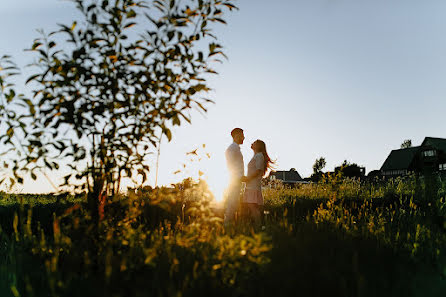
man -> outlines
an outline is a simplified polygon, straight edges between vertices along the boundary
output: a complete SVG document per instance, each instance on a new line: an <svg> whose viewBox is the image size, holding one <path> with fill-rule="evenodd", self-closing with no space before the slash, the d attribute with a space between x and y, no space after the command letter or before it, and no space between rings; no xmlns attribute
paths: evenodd
<svg viewBox="0 0 446 297"><path fill-rule="evenodd" d="M244 175L244 167L243 156L240 150L240 145L243 144L245 138L242 128L236 128L231 131L231 135L233 139L233 143L228 147L225 153L228 168L230 177L229 185L227 190L226 203L225 216L224 221L224 225L227 226L234 221L236 212L239 205L240 193L242 185L242 181L241 180Z"/></svg>

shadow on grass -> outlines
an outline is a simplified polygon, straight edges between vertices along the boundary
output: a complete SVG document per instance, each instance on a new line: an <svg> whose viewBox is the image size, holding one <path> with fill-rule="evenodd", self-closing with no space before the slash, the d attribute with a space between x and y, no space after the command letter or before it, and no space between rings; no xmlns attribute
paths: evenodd
<svg viewBox="0 0 446 297"><path fill-rule="evenodd" d="M265 273L258 278L259 287L255 295L260 296L433 296L446 296L446 281L431 267L422 263L416 263L407 255L400 255L370 239L356 238L342 232L331 225L316 226L314 223L302 222L288 232L282 228L272 227L269 232L272 236L273 248L271 254L271 262L265 269Z"/></svg>
<svg viewBox="0 0 446 297"><path fill-rule="evenodd" d="M321 201L300 200L287 206L287 211L284 217L284 207L271 210L265 234L270 240L272 248L268 253L269 263L259 265L241 258L234 264L239 265L230 272L239 273L232 283L224 282L226 272L214 269L215 263L208 261L219 251L209 242L188 248L170 244L166 241L159 247L156 265L146 265L137 247L129 257L133 264L122 271L115 271L110 278L104 278L104 262L98 271L92 270L87 271L82 263L82 252L92 244L83 232L84 228L70 234L74 247L71 253L61 255L57 273L69 284L59 292L60 296L228 296L409 296L446 296L446 283L434 269L427 264L413 261L408 254L397 254L392 249L371 238L350 235L340 228L328 223L316 223L304 220L306 216L317 208ZM0 266L0 296L12 297L11 284L18 288L23 296L27 296L27 283L32 283L32 289L28 295L37 297L50 296L51 290L45 271L45 260L32 255L29 246L14 242L12 222L17 212L23 221L28 210L15 205L0 209L0 220L3 232L0 254L3 262ZM138 209L133 228L141 227L145 230L156 230L164 220L174 225L184 210L181 204L176 204L169 210L146 204ZM47 239L51 240L53 224L53 212L60 216L74 204L52 204L33 207L33 217L47 233ZM112 224L125 218L128 204L117 202L107 206L106 212ZM111 254L111 261L119 261L119 255ZM115 251L126 252L127 247L119 246ZM179 263L172 266L172 255ZM122 267L121 263L115 262L112 267Z"/></svg>

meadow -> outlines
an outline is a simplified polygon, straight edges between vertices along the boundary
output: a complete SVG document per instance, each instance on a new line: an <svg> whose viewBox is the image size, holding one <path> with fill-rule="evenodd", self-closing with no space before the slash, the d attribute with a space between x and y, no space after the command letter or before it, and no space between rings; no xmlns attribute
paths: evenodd
<svg viewBox="0 0 446 297"><path fill-rule="evenodd" d="M169 188L144 188L127 194L110 197L104 207L103 216L98 229L92 227L91 218L82 195L26 195L0 194L0 288L1 296L290 296L446 296L446 183L440 176L431 182L415 176L387 180L361 181L332 175L318 183L287 187L279 183L265 185L263 192L265 200L263 229L253 227L248 220L239 219L235 225L227 229L223 227L220 210L215 207L212 194L204 183L188 180Z"/></svg>
<svg viewBox="0 0 446 297"><path fill-rule="evenodd" d="M40 195L0 193L0 297L137 296L446 296L446 183L443 176L424 178L416 176L386 180L359 180L327 175L320 182L290 187L277 183L266 184L263 190L265 201L262 229L241 217L230 228L223 227L222 212L206 182L188 179L171 187L133 189L125 194L119 193L124 178L144 185L150 175L149 160L153 152L160 154L163 138L171 141L175 127L190 123L195 111L206 113L215 96L210 78L216 74L228 48L217 37L221 32L217 25L226 23L227 15L238 10L233 0L206 0L192 1L170 0L73 0L76 13L56 13L68 18L59 20L56 28L38 30L39 35L25 46L31 56L28 61L18 57L20 64L33 64L26 71L16 64L16 58L0 55L0 148L2 177L0 186L12 186L33 180L46 172L66 172L61 185L81 194ZM273 42L280 45L266 61L281 65L275 52L284 53L283 48L299 48L296 44L283 45L289 34L263 34L256 44L268 44L268 36L286 36ZM23 4L19 10L35 15L48 10L41 21L29 20L26 30L52 19L56 10L31 8ZM279 22L271 21L271 9L279 5L255 5L268 7L268 16L247 19L248 24L276 24L285 19L281 11ZM228 86L235 91L233 106L249 86L239 90L228 80ZM369 82L369 70L363 78L355 71L352 78ZM292 12L290 28L296 24L295 9L287 9ZM235 72L249 71L258 67L257 63ZM343 40L343 34L330 36L327 40ZM223 112L225 122L237 115ZM275 92L277 88L268 77L267 85ZM314 93L319 94L320 80L316 80ZM245 43L248 35L237 27ZM307 119L312 123L321 116L317 114ZM346 76L337 71L323 75ZM264 110L264 118L269 118L270 108ZM362 90L362 94L374 94L374 90ZM397 74L382 82L405 76ZM320 66L321 57L318 52L315 61ZM318 105L307 110L321 111ZM319 48L339 48L334 44ZM187 156L197 156L197 148ZM249 55L257 49L251 45ZM353 22L351 28L361 28ZM383 44L381 39L372 44Z"/></svg>

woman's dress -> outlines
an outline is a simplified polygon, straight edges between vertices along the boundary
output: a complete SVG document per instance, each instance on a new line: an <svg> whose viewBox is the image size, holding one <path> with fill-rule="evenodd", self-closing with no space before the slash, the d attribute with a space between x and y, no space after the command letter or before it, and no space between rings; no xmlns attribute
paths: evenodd
<svg viewBox="0 0 446 297"><path fill-rule="evenodd" d="M243 203L251 203L260 205L264 204L261 188L262 175L260 175L250 180L246 184L245 193L243 199ZM264 162L264 157L262 153L256 153L253 157L248 164L248 168L247 175L248 177L254 175L257 170L261 170L263 172L265 167Z"/></svg>

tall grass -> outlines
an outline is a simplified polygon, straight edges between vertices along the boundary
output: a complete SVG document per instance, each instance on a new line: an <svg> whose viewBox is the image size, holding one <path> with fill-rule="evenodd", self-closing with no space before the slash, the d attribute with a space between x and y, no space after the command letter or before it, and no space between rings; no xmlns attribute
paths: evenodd
<svg viewBox="0 0 446 297"><path fill-rule="evenodd" d="M99 234L92 232L89 213L84 210L82 197L60 197L57 202L47 198L2 195L3 201L0 238L2 243L0 250L0 296L183 296L269 296L273 295L338 296L418 296L422 289L424 296L439 296L446 291L446 285L442 277L446 276L445 185L440 179L436 181L436 196L427 197L424 181L412 177L387 181L361 182L357 180L347 180L334 176L318 184L307 184L292 189L279 185L264 189L265 205L265 230L260 232L242 220L230 229L223 228L222 219L211 206L212 196L204 183L182 183L173 188L141 189L128 195L112 197L106 207Z"/></svg>

